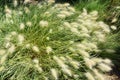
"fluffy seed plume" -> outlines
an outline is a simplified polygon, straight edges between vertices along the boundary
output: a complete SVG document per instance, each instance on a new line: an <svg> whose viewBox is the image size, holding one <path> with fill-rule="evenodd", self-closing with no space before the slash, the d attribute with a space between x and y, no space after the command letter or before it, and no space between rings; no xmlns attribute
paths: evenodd
<svg viewBox="0 0 120 80"><path fill-rule="evenodd" d="M30 27L32 26L32 23L29 21L25 24Z"/></svg>
<svg viewBox="0 0 120 80"><path fill-rule="evenodd" d="M80 54L84 57L89 57L90 56L89 53L83 50L79 50L79 54Z"/></svg>
<svg viewBox="0 0 120 80"><path fill-rule="evenodd" d="M96 65L96 63L88 58L84 58L85 62L85 65L91 69L94 68L92 67Z"/></svg>
<svg viewBox="0 0 120 80"><path fill-rule="evenodd" d="M88 80L95 80L93 75L89 72L85 73L85 75L86 76Z"/></svg>
<svg viewBox="0 0 120 80"><path fill-rule="evenodd" d="M30 11L28 7L24 7L24 10L26 14L30 13Z"/></svg>
<svg viewBox="0 0 120 80"><path fill-rule="evenodd" d="M3 64L5 62L8 55L6 53L5 55L1 57L0 62L0 64Z"/></svg>
<svg viewBox="0 0 120 80"><path fill-rule="evenodd" d="M93 69L94 74L95 74L97 79L101 80L105 80L105 77L100 73L99 73L97 69Z"/></svg>
<svg viewBox="0 0 120 80"><path fill-rule="evenodd" d="M47 2L50 4L55 3L55 0L48 0Z"/></svg>
<svg viewBox="0 0 120 80"><path fill-rule="evenodd" d="M69 22L64 22L63 25L68 28L72 27L71 26Z"/></svg>
<svg viewBox="0 0 120 80"><path fill-rule="evenodd" d="M67 68L69 66L65 65L65 64L61 59L56 56L53 56L53 58L61 68Z"/></svg>
<svg viewBox="0 0 120 80"><path fill-rule="evenodd" d="M30 3L32 1L30 0L24 0L24 4Z"/></svg>
<svg viewBox="0 0 120 80"><path fill-rule="evenodd" d="M111 67L106 64L102 63L101 62L98 66L98 68L105 72L111 71L113 69Z"/></svg>
<svg viewBox="0 0 120 80"><path fill-rule="evenodd" d="M72 76L72 73L70 69L66 68L62 68L62 71L66 74L70 76Z"/></svg>
<svg viewBox="0 0 120 80"><path fill-rule="evenodd" d="M18 36L18 43L21 44L22 44L24 40L24 36L20 34Z"/></svg>
<svg viewBox="0 0 120 80"><path fill-rule="evenodd" d="M41 67L37 64L35 66L37 70L41 73L43 71Z"/></svg>
<svg viewBox="0 0 120 80"><path fill-rule="evenodd" d="M6 54L4 53L7 52L3 49L0 49L0 55Z"/></svg>
<svg viewBox="0 0 120 80"><path fill-rule="evenodd" d="M103 62L109 65L113 64L112 63L110 59L104 59Z"/></svg>
<svg viewBox="0 0 120 80"><path fill-rule="evenodd" d="M43 20L39 22L39 25L42 27L47 27L48 26L48 22Z"/></svg>
<svg viewBox="0 0 120 80"><path fill-rule="evenodd" d="M0 71L1 71L5 68L4 67L5 66L0 67Z"/></svg>
<svg viewBox="0 0 120 80"><path fill-rule="evenodd" d="M57 17L62 19L66 18L66 15L64 14L58 14Z"/></svg>
<svg viewBox="0 0 120 80"><path fill-rule="evenodd" d="M36 46L34 46L32 47L33 51L38 52L40 52L38 47Z"/></svg>
<svg viewBox="0 0 120 80"><path fill-rule="evenodd" d="M111 29L116 30L117 28L117 27L113 25L112 24Z"/></svg>
<svg viewBox="0 0 120 80"><path fill-rule="evenodd" d="M36 64L39 64L39 60L36 58L34 60L33 58L33 62Z"/></svg>
<svg viewBox="0 0 120 80"><path fill-rule="evenodd" d="M46 46L46 51L48 54L53 51L52 50L52 49L49 45L47 48Z"/></svg>
<svg viewBox="0 0 120 80"><path fill-rule="evenodd" d="M13 5L14 3L14 6L15 8L18 4L17 0L14 0Z"/></svg>
<svg viewBox="0 0 120 80"><path fill-rule="evenodd" d="M20 30L23 30L25 27L24 23L20 23Z"/></svg>
<svg viewBox="0 0 120 80"><path fill-rule="evenodd" d="M12 33L10 34L14 36L18 34L17 33L16 31L12 31L14 32L10 32Z"/></svg>
<svg viewBox="0 0 120 80"><path fill-rule="evenodd" d="M51 69L51 72L52 76L56 79L54 80L58 80L58 74L56 70L57 69Z"/></svg>
<svg viewBox="0 0 120 80"><path fill-rule="evenodd" d="M16 45L11 45L11 46L8 50L9 53L13 53L14 52L16 47L14 46Z"/></svg>

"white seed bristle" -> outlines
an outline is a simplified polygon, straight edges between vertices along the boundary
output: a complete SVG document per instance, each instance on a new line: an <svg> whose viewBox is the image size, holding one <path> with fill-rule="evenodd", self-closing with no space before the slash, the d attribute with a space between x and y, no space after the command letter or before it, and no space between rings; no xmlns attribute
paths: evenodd
<svg viewBox="0 0 120 80"><path fill-rule="evenodd" d="M14 3L14 6L15 8L18 4L17 0L14 0L13 5Z"/></svg>
<svg viewBox="0 0 120 80"><path fill-rule="evenodd" d="M16 47L14 46L16 45L11 45L11 46L8 50L9 53L13 53L14 52Z"/></svg>
<svg viewBox="0 0 120 80"><path fill-rule="evenodd" d="M29 21L25 24L30 27L32 26L32 23Z"/></svg>
<svg viewBox="0 0 120 80"><path fill-rule="evenodd" d="M0 64L3 64L5 62L8 55L6 53L5 55L1 57L0 62Z"/></svg>
<svg viewBox="0 0 120 80"><path fill-rule="evenodd" d="M92 69L93 67L94 65L95 67L96 63L90 59L88 58L84 58L85 62L85 64L88 68Z"/></svg>
<svg viewBox="0 0 120 80"><path fill-rule="evenodd" d="M70 69L66 68L62 68L62 71L67 74L67 75L72 76L72 71Z"/></svg>
<svg viewBox="0 0 120 80"><path fill-rule="evenodd" d="M34 46L32 47L33 51L38 52L39 52L39 48L36 46Z"/></svg>
<svg viewBox="0 0 120 80"><path fill-rule="evenodd" d="M98 66L98 68L102 70L104 72L108 72L112 70L112 69L109 65L102 63L101 62Z"/></svg>
<svg viewBox="0 0 120 80"><path fill-rule="evenodd" d="M58 74L56 70L57 69L51 69L51 72L52 76L56 79L54 80L58 80Z"/></svg>
<svg viewBox="0 0 120 80"><path fill-rule="evenodd" d="M23 30L25 27L24 23L20 23L20 30Z"/></svg>
<svg viewBox="0 0 120 80"><path fill-rule="evenodd" d="M52 52L52 49L49 45L47 48L46 46L46 51L48 54Z"/></svg>
<svg viewBox="0 0 120 80"><path fill-rule="evenodd" d="M95 80L94 76L89 72L85 73L85 75L86 76L88 80Z"/></svg>
<svg viewBox="0 0 120 80"><path fill-rule="evenodd" d="M34 60L33 58L33 62L36 64L39 64L39 60L36 58Z"/></svg>
<svg viewBox="0 0 120 80"><path fill-rule="evenodd" d="M18 43L21 44L22 44L24 40L24 36L20 34L18 36Z"/></svg>
<svg viewBox="0 0 120 80"><path fill-rule="evenodd" d="M42 27L47 27L48 25L48 21L45 21L43 20L39 22L39 25Z"/></svg>
<svg viewBox="0 0 120 80"><path fill-rule="evenodd" d="M3 49L0 49L0 55L6 54L4 53L7 52Z"/></svg>

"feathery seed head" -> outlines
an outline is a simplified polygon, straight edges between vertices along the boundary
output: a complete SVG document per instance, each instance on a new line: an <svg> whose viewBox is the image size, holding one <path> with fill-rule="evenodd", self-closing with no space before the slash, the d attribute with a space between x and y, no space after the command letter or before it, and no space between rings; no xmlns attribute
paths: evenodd
<svg viewBox="0 0 120 80"><path fill-rule="evenodd" d="M101 62L98 66L98 68L102 70L103 72L107 72L112 70L112 69L109 65L102 63Z"/></svg>
<svg viewBox="0 0 120 80"><path fill-rule="evenodd" d="M38 52L40 52L38 47L36 46L34 46L32 47L33 51Z"/></svg>
<svg viewBox="0 0 120 80"><path fill-rule="evenodd" d="M3 49L0 49L0 55L6 54L4 53L7 52Z"/></svg>
<svg viewBox="0 0 120 80"><path fill-rule="evenodd" d="M26 44L25 46L26 48L30 48L32 46L30 44Z"/></svg>
<svg viewBox="0 0 120 80"><path fill-rule="evenodd" d="M79 54L80 54L84 57L90 57L89 53L83 50L79 50Z"/></svg>
<svg viewBox="0 0 120 80"><path fill-rule="evenodd" d="M66 15L64 14L58 14L57 17L62 19L66 18Z"/></svg>
<svg viewBox="0 0 120 80"><path fill-rule="evenodd" d="M4 64L4 63L6 60L8 55L6 54L2 56L0 60L0 64Z"/></svg>
<svg viewBox="0 0 120 80"><path fill-rule="evenodd" d="M3 69L4 71L4 66L0 67L0 73Z"/></svg>
<svg viewBox="0 0 120 80"><path fill-rule="evenodd" d="M12 11L7 7L9 6L5 6L5 10L6 14L12 14Z"/></svg>
<svg viewBox="0 0 120 80"><path fill-rule="evenodd" d="M71 4L67 3L62 4L66 7L71 6L69 5Z"/></svg>
<svg viewBox="0 0 120 80"><path fill-rule="evenodd" d="M13 4L15 8L18 4L17 0L14 0Z"/></svg>
<svg viewBox="0 0 120 80"><path fill-rule="evenodd" d="M72 76L72 73L70 69L66 68L62 68L62 71L69 76Z"/></svg>
<svg viewBox="0 0 120 80"><path fill-rule="evenodd" d="M117 18L113 18L111 23L113 23L117 22L118 19Z"/></svg>
<svg viewBox="0 0 120 80"><path fill-rule="evenodd" d="M58 74L56 69L51 69L51 72L52 76L56 79L54 80L58 80Z"/></svg>
<svg viewBox="0 0 120 80"><path fill-rule="evenodd" d="M24 0L24 4L27 4L31 2L31 0Z"/></svg>
<svg viewBox="0 0 120 80"><path fill-rule="evenodd" d="M112 63L111 60L106 58L106 59L103 60L103 62L109 65L113 64Z"/></svg>
<svg viewBox="0 0 120 80"><path fill-rule="evenodd" d="M18 44L22 44L24 40L24 36L20 34L18 36Z"/></svg>
<svg viewBox="0 0 120 80"><path fill-rule="evenodd" d="M61 68L67 68L69 66L65 65L65 64L61 59L56 56L53 56L53 58Z"/></svg>
<svg viewBox="0 0 120 80"><path fill-rule="evenodd" d="M86 76L88 80L95 80L94 76L89 72L85 73L85 75Z"/></svg>
<svg viewBox="0 0 120 80"><path fill-rule="evenodd" d="M33 58L33 62L36 64L39 64L39 60L36 58L34 60Z"/></svg>
<svg viewBox="0 0 120 80"><path fill-rule="evenodd" d="M116 30L117 28L117 27L113 25L112 24L111 29Z"/></svg>
<svg viewBox="0 0 120 80"><path fill-rule="evenodd" d="M10 34L14 36L18 34L17 33L16 31L12 31L14 32L10 32L12 33Z"/></svg>
<svg viewBox="0 0 120 80"><path fill-rule="evenodd" d="M48 54L52 52L52 49L49 45L47 48L46 46L46 51Z"/></svg>
<svg viewBox="0 0 120 80"><path fill-rule="evenodd" d="M71 26L69 22L64 22L63 25L64 26L68 28L72 27Z"/></svg>
<svg viewBox="0 0 120 80"><path fill-rule="evenodd" d="M93 69L94 74L95 74L97 79L101 80L105 80L105 77L100 73L99 72L97 69Z"/></svg>
<svg viewBox="0 0 120 80"><path fill-rule="evenodd" d="M99 16L98 15L98 11L93 11L89 14L93 17Z"/></svg>
<svg viewBox="0 0 120 80"><path fill-rule="evenodd" d="M8 53L13 53L14 52L16 47L14 47L16 46L12 44L10 48L8 49Z"/></svg>
<svg viewBox="0 0 120 80"><path fill-rule="evenodd" d="M24 7L24 10L26 14L30 13L30 11L28 7Z"/></svg>
<svg viewBox="0 0 120 80"><path fill-rule="evenodd" d="M93 67L94 65L95 67L96 63L88 58L84 58L85 62L85 64L88 68L92 69Z"/></svg>
<svg viewBox="0 0 120 80"><path fill-rule="evenodd" d="M30 27L32 26L32 23L29 21L25 24Z"/></svg>
<svg viewBox="0 0 120 80"><path fill-rule="evenodd" d="M47 1L50 5L51 4L55 3L55 0L49 0Z"/></svg>
<svg viewBox="0 0 120 80"><path fill-rule="evenodd" d="M37 63L35 66L36 68L40 73L44 71L43 70Z"/></svg>
<svg viewBox="0 0 120 80"><path fill-rule="evenodd" d="M48 26L48 22L43 20L39 22L39 25L42 27L47 27Z"/></svg>
<svg viewBox="0 0 120 80"><path fill-rule="evenodd" d="M25 27L24 23L20 23L20 30L23 30Z"/></svg>

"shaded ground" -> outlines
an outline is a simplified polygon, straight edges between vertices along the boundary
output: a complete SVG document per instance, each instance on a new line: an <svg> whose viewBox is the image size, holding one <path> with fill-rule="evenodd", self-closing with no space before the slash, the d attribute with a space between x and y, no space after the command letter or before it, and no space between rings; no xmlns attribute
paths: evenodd
<svg viewBox="0 0 120 80"><path fill-rule="evenodd" d="M111 72L107 74L106 80L120 80L120 69L119 71L117 67L114 67L112 71Z"/></svg>

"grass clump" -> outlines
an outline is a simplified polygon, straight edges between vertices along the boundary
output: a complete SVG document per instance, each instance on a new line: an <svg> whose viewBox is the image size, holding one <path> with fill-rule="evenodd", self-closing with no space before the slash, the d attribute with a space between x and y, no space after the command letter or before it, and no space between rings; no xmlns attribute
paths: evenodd
<svg viewBox="0 0 120 80"><path fill-rule="evenodd" d="M75 4L76 9L81 11L84 7L89 11L97 10L99 13L99 20L104 20L106 24L107 22L108 26L109 24L110 26L111 31L112 29L111 34L110 33L108 37L107 35L107 40L105 44L100 44L100 48L101 48L102 52L101 55L100 53L101 57L106 58L104 57L109 58L114 62L115 66L118 66L117 70L118 69L120 64L119 65L120 58L119 60L120 54L119 55L120 51L120 36L119 38L120 32L119 33L120 29L120 23L119 25L120 21L120 0L83 0L85 1L81 0L76 6Z"/></svg>
<svg viewBox="0 0 120 80"><path fill-rule="evenodd" d="M102 44L106 42L106 37L110 32L109 26L102 21L97 21L98 17L98 13L97 11L93 11L89 13L84 8L82 12L77 11L67 3L63 4L56 4L52 3L55 1L49 1L47 2L39 3L37 6L31 5L29 7L25 6L20 7L16 9L10 9L9 7L5 6L5 14L0 21L1 26L0 27L0 45L1 43L0 50L0 80L7 80L5 79L14 80L67 80L65 79L72 80L103 80L106 78L103 76L105 72L109 72L111 69L112 64L110 60L106 59L98 58L97 53L103 51L99 49L98 44Z"/></svg>

